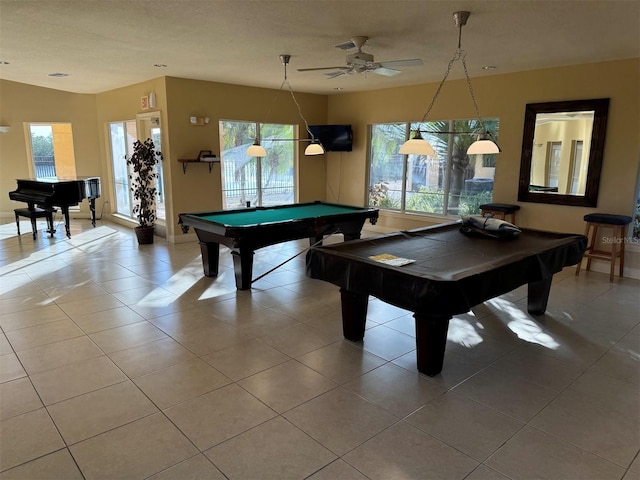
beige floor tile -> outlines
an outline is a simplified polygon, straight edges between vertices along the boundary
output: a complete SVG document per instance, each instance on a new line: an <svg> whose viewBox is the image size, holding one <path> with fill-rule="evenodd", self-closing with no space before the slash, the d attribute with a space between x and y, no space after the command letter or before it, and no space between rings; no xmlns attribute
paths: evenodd
<svg viewBox="0 0 640 480"><path fill-rule="evenodd" d="M105 355L86 335L77 337L25 350L21 350L17 354L27 372L31 375L45 371L54 369L77 362Z"/></svg>
<svg viewBox="0 0 640 480"><path fill-rule="evenodd" d="M448 392L429 403L419 410L408 417L406 421L476 460L483 461L488 457L508 439L525 425L523 423L458 395Z"/></svg>
<svg viewBox="0 0 640 480"><path fill-rule="evenodd" d="M640 450L640 419L629 414L614 410L604 405L590 401L584 397L578 397L573 394L562 395L548 406L529 423L535 427L601 457L624 467L628 467ZM636 412L640 411L640 398L639 398Z"/></svg>
<svg viewBox="0 0 640 480"><path fill-rule="evenodd" d="M470 474L464 480L509 480L509 478L504 475L486 466L481 464Z"/></svg>
<svg viewBox="0 0 640 480"><path fill-rule="evenodd" d="M0 327L6 332L32 326L38 325L68 318L65 312L56 304L49 305L29 310L11 313L3 312L2 318L0 318Z"/></svg>
<svg viewBox="0 0 640 480"><path fill-rule="evenodd" d="M11 275L11 279L0 282L0 295L3 299L26 296L34 294L38 294L44 292L38 284L34 283L28 275L20 273L15 274Z"/></svg>
<svg viewBox="0 0 640 480"><path fill-rule="evenodd" d="M236 385L229 385L166 410L166 414L181 431L201 450L214 446L264 422L276 416L275 412Z"/></svg>
<svg viewBox="0 0 640 480"><path fill-rule="evenodd" d="M6 355L12 353L14 353L13 349L10 344L5 335L3 332L0 332L0 355Z"/></svg>
<svg viewBox="0 0 640 480"><path fill-rule="evenodd" d="M329 336L320 330L304 324L298 324L275 331L264 336L261 340L282 352L292 357L296 357L325 346L335 341Z"/></svg>
<svg viewBox="0 0 640 480"><path fill-rule="evenodd" d="M171 338L164 338L159 340L109 354L113 362L131 378L134 378L160 370L170 366L190 360L198 358Z"/></svg>
<svg viewBox="0 0 640 480"><path fill-rule="evenodd" d="M423 480L428 478L449 479L464 479L479 463L437 440L404 422L391 427L343 457L342 458L372 480L384 480L395 478Z"/></svg>
<svg viewBox="0 0 640 480"><path fill-rule="evenodd" d="M584 367L576 363L566 362L546 354L544 350L535 350L519 348L496 361L491 367L506 371L515 376L518 376L558 392L565 388L583 373Z"/></svg>
<svg viewBox="0 0 640 480"><path fill-rule="evenodd" d="M66 443L70 445L159 411L144 394L131 382L123 382L111 386L66 400L49 406L48 410Z"/></svg>
<svg viewBox="0 0 640 480"><path fill-rule="evenodd" d="M315 398L287 412L283 416L306 433L337 455L341 456L363 443L400 419L345 389L337 388Z"/></svg>
<svg viewBox="0 0 640 480"><path fill-rule="evenodd" d="M590 370L579 378L563 393L572 398L581 398L595 403L605 408L613 410L623 415L627 415L631 412L640 412L640 386L636 383L630 383Z"/></svg>
<svg viewBox="0 0 640 480"><path fill-rule="evenodd" d="M207 326L172 335L174 339L193 352L198 355L205 355L245 341L250 338L240 332L234 327L224 322L215 322Z"/></svg>
<svg viewBox="0 0 640 480"><path fill-rule="evenodd" d="M28 378L22 378L2 383L0 383L0 420L2 420L34 410L44 407Z"/></svg>
<svg viewBox="0 0 640 480"><path fill-rule="evenodd" d="M126 377L106 356L102 356L81 361L52 370L32 375L31 379L37 391L46 406L108 386L125 381Z"/></svg>
<svg viewBox="0 0 640 480"><path fill-rule="evenodd" d="M345 340L337 342L308 353L297 358L297 360L323 375L340 384L344 383L366 373L371 370L385 363L385 360L369 353Z"/></svg>
<svg viewBox="0 0 640 480"><path fill-rule="evenodd" d="M62 310L71 318L82 315L122 307L124 304L111 294L105 294L94 297L70 301L59 305Z"/></svg>
<svg viewBox="0 0 640 480"><path fill-rule="evenodd" d="M127 349L164 338L168 338L166 334L144 319L143 321L106 330L88 335L104 352L109 353Z"/></svg>
<svg viewBox="0 0 640 480"><path fill-rule="evenodd" d="M528 381L524 378L502 370L489 368L472 377L454 388L453 392L475 401L526 423L539 412L557 395L555 391Z"/></svg>
<svg viewBox="0 0 640 480"><path fill-rule="evenodd" d="M156 317L150 320L155 326L169 335L175 336L179 334L183 334L187 332L207 327L216 327L214 326L228 327L229 326L209 313L196 307L190 309Z"/></svg>
<svg viewBox="0 0 640 480"><path fill-rule="evenodd" d="M142 279L136 276L129 277L113 280L106 281L98 284L104 290L109 293L113 293L120 292L132 289L140 288L142 286L146 286L155 285L155 283L149 280ZM136 252L136 256L130 257L136 259L138 255Z"/></svg>
<svg viewBox="0 0 640 480"><path fill-rule="evenodd" d="M64 447L64 443L47 412L43 408L4 420L0 421L0 443L2 447L2 455L0 455L0 472L22 464Z"/></svg>
<svg viewBox="0 0 640 480"><path fill-rule="evenodd" d="M336 383L294 360L291 360L239 381L238 384L279 413L284 412L301 404L335 387Z"/></svg>
<svg viewBox="0 0 640 480"><path fill-rule="evenodd" d="M85 333L89 334L109 329L144 321L144 318L127 307L119 307L113 309L96 312L85 315L74 316L73 320Z"/></svg>
<svg viewBox="0 0 640 480"><path fill-rule="evenodd" d="M418 375L391 364L386 364L368 373L345 384L344 387L401 418L411 413L446 391L443 387Z"/></svg>
<svg viewBox="0 0 640 480"><path fill-rule="evenodd" d="M28 376L15 353L10 353L5 355L0 356L0 383L6 382L17 379L23 377Z"/></svg>
<svg viewBox="0 0 640 480"><path fill-rule="evenodd" d="M165 409L204 394L228 384L230 380L216 369L200 359L192 359L134 379L137 386L161 409Z"/></svg>
<svg viewBox="0 0 640 480"><path fill-rule="evenodd" d="M367 480L367 477L366 477L341 459L337 459L308 478L310 480Z"/></svg>
<svg viewBox="0 0 640 480"><path fill-rule="evenodd" d="M53 343L67 339L82 336L83 332L73 321L66 319L44 324L20 329L5 333L7 338L17 352L18 351Z"/></svg>
<svg viewBox="0 0 640 480"><path fill-rule="evenodd" d="M527 480L533 478L546 478L596 480L612 478L621 478L624 473L624 469L596 456L545 433L530 427L525 427L496 452L485 464L514 480Z"/></svg>
<svg viewBox="0 0 640 480"><path fill-rule="evenodd" d="M258 340L249 340L202 357L202 359L206 361L228 377L235 381L252 375L289 360L291 358Z"/></svg>
<svg viewBox="0 0 640 480"><path fill-rule="evenodd" d="M161 414L154 414L71 446L70 450L86 479L145 478L189 458L197 453L196 449L173 424Z"/></svg>
<svg viewBox="0 0 640 480"><path fill-rule="evenodd" d="M83 480L84 478L74 461L68 450L66 448L36 459L12 469L2 472L2 479L7 480Z"/></svg>
<svg viewBox="0 0 640 480"><path fill-rule="evenodd" d="M135 304L152 302L156 300L160 300L172 294L158 285L151 284L136 288L113 293L112 295L125 305L130 305Z"/></svg>
<svg viewBox="0 0 640 480"><path fill-rule="evenodd" d="M333 454L285 420L278 417L231 439L205 452L205 453L228 478L247 479L277 480L299 478L304 478L331 462L336 458Z"/></svg>
<svg viewBox="0 0 640 480"><path fill-rule="evenodd" d="M363 349L370 353L387 360L392 360L406 354L411 351L416 349L416 341L413 337L406 335L384 325L380 325L366 330L363 342Z"/></svg>
<svg viewBox="0 0 640 480"><path fill-rule="evenodd" d="M224 320L228 323L232 325L241 333L251 338L267 336L273 333L299 324L299 321L281 312L268 308L264 308L257 313L246 317L239 316L238 318L231 320Z"/></svg>
<svg viewBox="0 0 640 480"><path fill-rule="evenodd" d="M45 289L45 292L59 305L75 301L88 299L106 294L107 292L99 286L91 282L87 282L82 284L67 286L58 285L51 287Z"/></svg>
<svg viewBox="0 0 640 480"><path fill-rule="evenodd" d="M0 311L4 314L8 314L39 308L53 304L53 300L47 296L44 292L34 292L33 294L7 298L4 297L0 298Z"/></svg>
<svg viewBox="0 0 640 480"><path fill-rule="evenodd" d="M204 455L199 454L161 472L148 478L148 480L225 480L226 478Z"/></svg>

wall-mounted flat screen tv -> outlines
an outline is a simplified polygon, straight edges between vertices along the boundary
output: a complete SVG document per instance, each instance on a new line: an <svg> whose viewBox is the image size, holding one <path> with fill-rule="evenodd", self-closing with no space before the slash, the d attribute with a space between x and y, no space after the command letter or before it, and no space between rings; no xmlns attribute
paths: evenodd
<svg viewBox="0 0 640 480"><path fill-rule="evenodd" d="M309 128L315 138L319 140L326 152L337 152L352 151L352 144L353 138L351 125L341 124L343 125L310 125Z"/></svg>

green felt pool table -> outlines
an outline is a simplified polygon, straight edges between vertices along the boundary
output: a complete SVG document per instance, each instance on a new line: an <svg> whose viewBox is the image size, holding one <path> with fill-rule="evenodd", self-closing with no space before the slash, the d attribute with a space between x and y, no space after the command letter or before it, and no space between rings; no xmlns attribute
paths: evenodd
<svg viewBox="0 0 640 480"><path fill-rule="evenodd" d="M375 208L350 206L317 201L308 203L195 213L179 213L179 223L186 234L190 226L194 229L200 243L204 272L206 276L213 277L218 275L219 245L230 247L233 257L236 285L239 290L251 289L254 251L265 246L302 238L309 238L311 245L322 241L323 236L335 233L343 233L345 241L360 238L362 228L367 218L374 225L380 212Z"/></svg>

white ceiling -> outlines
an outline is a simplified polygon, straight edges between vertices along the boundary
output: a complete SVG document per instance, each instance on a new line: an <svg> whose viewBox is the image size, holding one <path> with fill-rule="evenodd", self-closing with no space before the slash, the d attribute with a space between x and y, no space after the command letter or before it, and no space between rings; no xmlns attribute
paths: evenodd
<svg viewBox="0 0 640 480"><path fill-rule="evenodd" d="M457 46L458 31L453 22L453 11L468 10L472 14L461 35L471 77L575 64L640 57L640 0L250 0L0 0L0 60L10 64L0 66L0 78L40 86L80 93L98 93L158 77L170 76L278 89L284 76L279 54L292 55L287 79L295 91L330 94L341 88L348 92L440 81ZM422 58L424 66L403 68L403 73L392 77L364 73L329 79L321 72L297 72L297 68L342 65L348 52L333 47L358 35L371 38L363 50L374 55L376 61ZM462 66L457 62L449 78L463 78ZM69 73L67 78L51 78L48 73ZM495 71L482 70L485 65L496 65ZM153 64L164 64L167 68L156 68Z"/></svg>

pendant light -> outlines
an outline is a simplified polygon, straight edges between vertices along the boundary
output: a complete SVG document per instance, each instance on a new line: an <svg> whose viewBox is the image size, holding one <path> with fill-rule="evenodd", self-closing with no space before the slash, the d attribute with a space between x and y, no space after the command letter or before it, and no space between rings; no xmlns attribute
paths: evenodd
<svg viewBox="0 0 640 480"><path fill-rule="evenodd" d="M491 136L490 132L485 128L480 115L476 99L473 90L465 61L466 53L461 47L461 43L462 27L466 24L471 12L466 11L458 11L453 14L455 24L459 31L458 46L453 56L449 62L446 72L435 93L422 119L421 123L425 122L444 84L450 73L452 66L456 61L460 60L463 66L465 76L470 95L474 105L478 123L482 126L486 133L482 135L482 138L471 144L467 151L467 154L486 154L499 153L500 149L496 143L486 138ZM422 136L420 129L416 130L413 138L405 142L399 149L399 154L410 154L436 156L434 149ZM472 132L458 132L456 133L475 134Z"/></svg>
<svg viewBox="0 0 640 480"><path fill-rule="evenodd" d="M289 83L287 76L287 69L291 56L286 54L281 54L279 57L284 68L284 79L280 86L278 93L274 99L274 104L277 99L285 84L298 110L298 114L305 124L305 128L311 139L270 139L270 141L287 141L310 142L304 152L306 156L323 155L325 151L319 140L315 137L309 128L307 120L303 115L299 104ZM261 144L259 134L257 134L254 143L245 152L247 156L259 157L263 157L267 156L267 151ZM268 117L269 111L265 120L265 122Z"/></svg>

